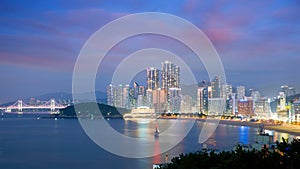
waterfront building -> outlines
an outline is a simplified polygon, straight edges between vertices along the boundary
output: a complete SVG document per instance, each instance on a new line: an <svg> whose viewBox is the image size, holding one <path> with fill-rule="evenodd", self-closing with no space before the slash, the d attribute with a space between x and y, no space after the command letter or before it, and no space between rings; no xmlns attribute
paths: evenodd
<svg viewBox="0 0 300 169"><path fill-rule="evenodd" d="M232 93L229 97L229 98L225 100L225 112L223 112L227 115L235 115L236 105L235 93Z"/></svg>
<svg viewBox="0 0 300 169"><path fill-rule="evenodd" d="M151 89L147 89L146 92L146 106L150 108L153 108L153 90Z"/></svg>
<svg viewBox="0 0 300 169"><path fill-rule="evenodd" d="M162 113L167 111L167 102L166 98L167 94L166 90L159 88L152 91L152 106L156 109L154 110L158 113Z"/></svg>
<svg viewBox="0 0 300 169"><path fill-rule="evenodd" d="M293 112L294 116L294 121L299 122L300 122L300 100L296 100L298 101L294 101L293 104L293 108L294 114Z"/></svg>
<svg viewBox="0 0 300 169"><path fill-rule="evenodd" d="M265 97L260 97L262 98L256 99L255 104L254 114L259 117L265 118L269 118L271 116L271 112L270 101L269 99Z"/></svg>
<svg viewBox="0 0 300 169"><path fill-rule="evenodd" d="M206 87L202 86L204 87L198 87L197 92L197 101L196 103L198 112L200 113L204 113L205 108L204 107L204 98L205 100L204 93L206 91L204 91Z"/></svg>
<svg viewBox="0 0 300 169"><path fill-rule="evenodd" d="M220 76L215 76L211 83L211 86L208 86L208 98L208 115L222 115L225 113L227 94L228 93L232 92L231 90L230 92L230 87L232 91L232 89L229 85L225 84L220 85Z"/></svg>
<svg viewBox="0 0 300 169"><path fill-rule="evenodd" d="M279 104L279 110L281 111L285 111L286 109L286 96L284 92L279 92L278 98Z"/></svg>
<svg viewBox="0 0 300 169"><path fill-rule="evenodd" d="M211 116L218 116L223 115L225 108L225 100L222 98L208 98L208 115Z"/></svg>
<svg viewBox="0 0 300 169"><path fill-rule="evenodd" d="M196 105L197 103L198 112L201 113L207 114L208 112L208 104L209 106L208 99L213 97L210 95L212 94L211 90L212 92L211 86L206 86L208 85L204 84L199 87L198 86L197 93L197 101Z"/></svg>
<svg viewBox="0 0 300 169"><path fill-rule="evenodd" d="M145 96L143 95L138 95L137 102L137 106L135 107L141 107L145 106Z"/></svg>
<svg viewBox="0 0 300 169"><path fill-rule="evenodd" d="M138 98L139 100L139 104L144 105L145 105L145 100L144 95L145 97L146 96L145 87L140 85L136 82L133 83L133 88L130 89L130 106L131 108L135 108L138 107ZM139 95L142 95L143 96L143 100L142 97Z"/></svg>
<svg viewBox="0 0 300 169"><path fill-rule="evenodd" d="M192 97L188 95L183 95L181 100L180 113L192 113L192 109L194 104L193 104L194 102Z"/></svg>
<svg viewBox="0 0 300 169"><path fill-rule="evenodd" d="M178 113L180 111L181 97L181 89L179 88L169 88L168 97L169 95L168 100L168 111L172 112L173 113Z"/></svg>
<svg viewBox="0 0 300 169"><path fill-rule="evenodd" d="M250 97L248 97L243 100L239 100L238 103L238 114L241 115L246 116L250 116L250 117L254 115L253 108L253 99Z"/></svg>
<svg viewBox="0 0 300 169"><path fill-rule="evenodd" d="M270 104L272 115L273 117L283 121L287 121L288 119L288 107L286 103L286 97L284 93L285 92L279 92L278 96L271 101Z"/></svg>
<svg viewBox="0 0 300 169"><path fill-rule="evenodd" d="M205 112L208 113L209 107L209 99L213 98L212 97L212 88L211 86L207 86L204 90L203 95L204 99L204 103L203 104Z"/></svg>

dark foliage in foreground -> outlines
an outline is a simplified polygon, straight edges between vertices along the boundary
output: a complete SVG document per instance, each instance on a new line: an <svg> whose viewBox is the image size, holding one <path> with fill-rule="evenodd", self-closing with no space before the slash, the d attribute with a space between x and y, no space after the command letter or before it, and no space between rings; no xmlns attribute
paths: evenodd
<svg viewBox="0 0 300 169"><path fill-rule="evenodd" d="M222 151L224 152L217 153L213 151L208 153L201 151L193 153L185 154L187 155L182 154L178 157L176 157L171 160L172 162L161 167L161 169L300 169L300 139L295 139L290 143L286 142L288 141L284 139L281 143L277 143L277 149L271 149L265 148L260 151L254 150L248 151L239 146L233 151L228 152Z"/></svg>

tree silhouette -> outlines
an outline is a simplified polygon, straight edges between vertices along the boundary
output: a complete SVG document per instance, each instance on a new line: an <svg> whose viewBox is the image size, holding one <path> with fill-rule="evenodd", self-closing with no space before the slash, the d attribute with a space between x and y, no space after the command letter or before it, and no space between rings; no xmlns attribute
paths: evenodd
<svg viewBox="0 0 300 169"><path fill-rule="evenodd" d="M289 144L288 140L283 138L281 143L277 142L277 148L273 147L269 148L265 145L262 150L246 150L239 146L233 151L223 151L219 153L213 151L209 152L203 151L198 151L194 153L184 154L180 154L179 157L172 158L171 162L160 167L162 169L247 169L260 168L267 169L265 168L280 169L300 169L300 139L293 139Z"/></svg>

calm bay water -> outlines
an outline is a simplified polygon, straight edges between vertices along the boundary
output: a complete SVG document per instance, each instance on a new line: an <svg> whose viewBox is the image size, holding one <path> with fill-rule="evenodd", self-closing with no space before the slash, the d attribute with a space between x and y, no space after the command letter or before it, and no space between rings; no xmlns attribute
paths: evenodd
<svg viewBox="0 0 300 169"><path fill-rule="evenodd" d="M94 169L127 169L131 168L142 169L151 169L153 163L162 163L181 153L186 153L201 150L202 144L198 144L198 139L203 123L197 121L189 133L176 147L161 155L149 158L127 158L118 156L105 151L92 141L85 133L76 119L60 119L59 120L38 118L42 115L25 115L21 116L15 115L5 115L0 121L0 169L7 169L28 168L33 169L68 169L66 168L79 169L85 168ZM213 135L207 140L206 144L210 147L216 148L220 150L231 150L237 142L242 142L246 144L250 144L254 142L254 137L258 129L244 126L238 126L224 125L220 124ZM138 124L131 122L126 122L121 119L112 119L107 122L114 128L120 132L133 137L142 137L146 135L153 135L153 125L149 124ZM273 135L275 140L279 140L283 137L293 137L285 133L268 131ZM170 124L171 120L159 120L160 124L160 129L167 128ZM180 123L187 123L187 120L181 120ZM139 151L147 151L144 148ZM167 160L165 154L169 154ZM114 140L110 141L114 144Z"/></svg>

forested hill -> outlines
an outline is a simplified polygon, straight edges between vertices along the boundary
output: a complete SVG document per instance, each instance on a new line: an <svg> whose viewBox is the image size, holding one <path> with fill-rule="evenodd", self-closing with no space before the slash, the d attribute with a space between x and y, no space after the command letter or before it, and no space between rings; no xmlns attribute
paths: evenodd
<svg viewBox="0 0 300 169"><path fill-rule="evenodd" d="M77 117L77 115L79 115L81 117L87 117L87 118L91 117L91 116L95 118L100 117L100 115L97 110L98 109L100 109L102 116L108 118L120 118L124 117L122 115L126 113L130 112L130 110L122 108L117 108L112 106L96 103L98 104L92 103L79 103L77 104L76 105L76 109L78 113L78 114L76 114L74 105L66 107L66 108L60 110L60 112L59 116L66 117Z"/></svg>

